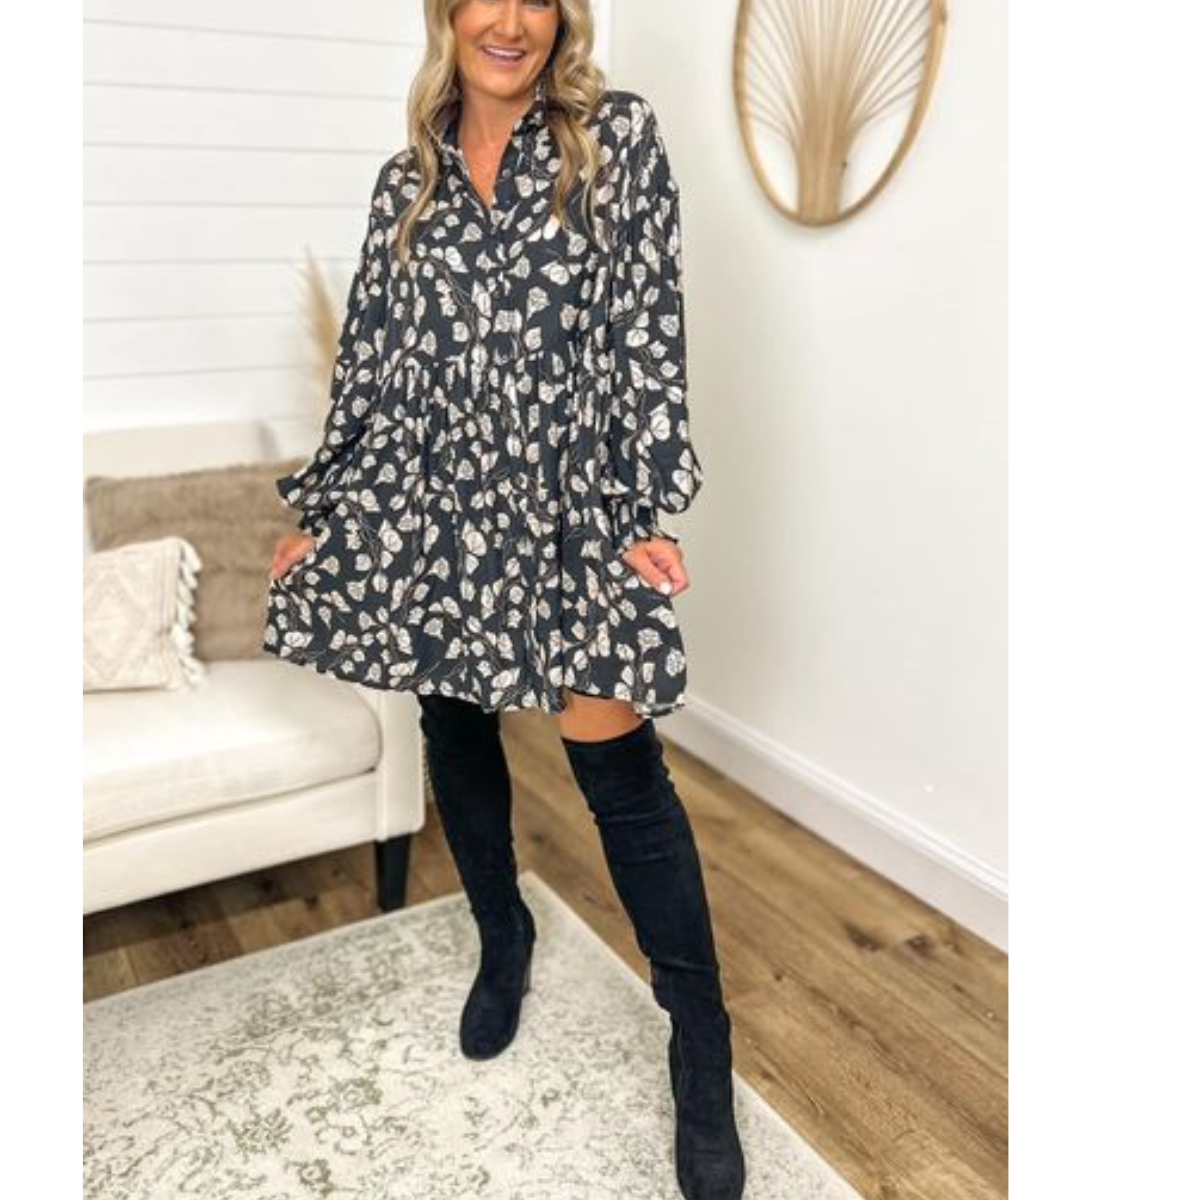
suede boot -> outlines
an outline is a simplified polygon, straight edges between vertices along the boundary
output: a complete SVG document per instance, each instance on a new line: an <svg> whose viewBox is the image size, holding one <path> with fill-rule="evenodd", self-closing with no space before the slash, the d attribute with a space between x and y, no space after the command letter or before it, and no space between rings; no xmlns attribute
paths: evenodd
<svg viewBox="0 0 1200 1200"><path fill-rule="evenodd" d="M745 1187L745 1162L734 1116L730 1017L725 1008L705 886L689 817L674 788L653 720L645 717L632 731L596 742L561 738L576 779L592 811L615 887L634 928L639 948L649 961L655 1002L670 1014L672 1031L666 1054L676 1114L675 1154L677 1181L686 1200L739 1200Z"/></svg>
<svg viewBox="0 0 1200 1200"><path fill-rule="evenodd" d="M523 996L530 989L533 945L537 935L534 919L519 890L512 836L512 786L500 734L499 716L466 701L439 695L418 695L429 781L449 847L463 885L480 939L480 963L462 1012L460 1027L460 1048L469 1059L488 1059L507 1048L517 1033Z"/></svg>

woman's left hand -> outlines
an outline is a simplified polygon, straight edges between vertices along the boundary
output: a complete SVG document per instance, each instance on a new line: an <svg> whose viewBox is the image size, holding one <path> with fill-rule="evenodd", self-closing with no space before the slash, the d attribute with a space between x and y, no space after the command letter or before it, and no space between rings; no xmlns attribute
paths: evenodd
<svg viewBox="0 0 1200 1200"><path fill-rule="evenodd" d="M635 542L622 556L623 560L635 570L641 578L665 595L676 597L689 587L689 579L683 563L683 554L680 545L666 538L652 538Z"/></svg>

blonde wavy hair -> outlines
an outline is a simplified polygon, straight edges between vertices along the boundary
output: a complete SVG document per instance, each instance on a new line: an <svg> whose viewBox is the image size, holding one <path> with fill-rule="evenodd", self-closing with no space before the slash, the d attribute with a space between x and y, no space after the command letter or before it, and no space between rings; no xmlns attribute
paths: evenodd
<svg viewBox="0 0 1200 1200"><path fill-rule="evenodd" d="M590 0L558 0L559 26L554 47L541 75L545 85L546 121L555 139L561 160L552 201L552 213L564 227L571 227L566 201L577 178L586 179L583 197L585 214L594 231L596 224L595 194L602 167L600 145L586 125L598 109L608 80L592 59L594 28ZM466 0L425 0L426 52L408 95L408 142L422 182L416 196L401 219L395 241L395 253L402 267L409 258L414 227L423 215L437 187L440 162L435 135L451 106L461 98L452 15Z"/></svg>

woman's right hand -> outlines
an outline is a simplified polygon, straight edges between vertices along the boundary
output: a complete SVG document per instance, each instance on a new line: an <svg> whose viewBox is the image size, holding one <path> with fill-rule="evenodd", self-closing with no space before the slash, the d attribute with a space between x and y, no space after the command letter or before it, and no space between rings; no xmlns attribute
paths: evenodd
<svg viewBox="0 0 1200 1200"><path fill-rule="evenodd" d="M278 579L310 552L315 544L315 538L303 531L284 534L275 545L271 570L272 578Z"/></svg>

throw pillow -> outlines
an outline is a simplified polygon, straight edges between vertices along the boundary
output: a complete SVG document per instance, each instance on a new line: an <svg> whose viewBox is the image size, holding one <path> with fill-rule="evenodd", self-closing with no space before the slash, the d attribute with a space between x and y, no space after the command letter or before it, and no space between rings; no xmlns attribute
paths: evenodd
<svg viewBox="0 0 1200 1200"><path fill-rule="evenodd" d="M180 689L197 683L205 672L193 653L194 590L201 562L194 548L186 540L174 536L89 554L83 563L83 689L89 691L140 688Z"/></svg>

